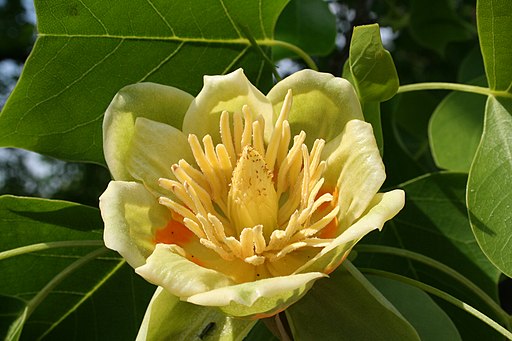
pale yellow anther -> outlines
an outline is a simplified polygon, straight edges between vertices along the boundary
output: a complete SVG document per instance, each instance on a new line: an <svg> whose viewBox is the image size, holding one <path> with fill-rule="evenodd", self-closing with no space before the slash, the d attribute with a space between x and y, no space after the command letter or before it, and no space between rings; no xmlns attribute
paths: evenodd
<svg viewBox="0 0 512 341"><path fill-rule="evenodd" d="M243 126L243 122L241 114L237 112L236 111L233 115L233 132L235 152L237 156L241 153L242 149L242 142Z"/></svg>
<svg viewBox="0 0 512 341"><path fill-rule="evenodd" d="M252 128L252 115L250 110L248 106L244 105L242 108L242 112L244 117L244 126L242 135L241 140L241 147L242 149L251 144Z"/></svg>
<svg viewBox="0 0 512 341"><path fill-rule="evenodd" d="M197 236L201 245L213 251L226 261L237 259L255 267L264 276L278 276L281 267L271 265L290 255L300 257L300 250L306 248L319 248L327 245L333 240L320 238L318 233L331 223L337 224L338 206L333 201L336 197L324 189L323 173L327 163L320 158L326 141L316 139L310 152L305 144L306 134L302 131L292 139L288 118L292 103L292 92L288 91L268 142L264 138L265 122L261 115L256 117L249 106L245 105L231 116L226 110L220 116L220 125L221 144L214 145L211 135L202 136L201 143L196 135L191 134L188 139L195 161L191 164L181 160L171 168L176 180L160 179L159 183L161 187L172 192L176 199L161 197L159 202L182 217L184 225Z"/></svg>
<svg viewBox="0 0 512 341"><path fill-rule="evenodd" d="M237 158L236 155L231 132L229 120L229 114L227 111L223 111L220 118L220 130L222 143L225 147L233 165L235 163Z"/></svg>

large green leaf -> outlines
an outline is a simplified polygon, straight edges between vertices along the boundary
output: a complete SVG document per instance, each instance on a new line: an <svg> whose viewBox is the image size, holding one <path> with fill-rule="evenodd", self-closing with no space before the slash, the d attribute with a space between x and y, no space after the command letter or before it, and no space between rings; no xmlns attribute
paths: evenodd
<svg viewBox="0 0 512 341"><path fill-rule="evenodd" d="M467 178L466 174L450 173L437 173L420 177L401 186L406 192L406 206L394 219L392 223L385 226L382 232L369 235L362 243L382 244L403 248L432 258L459 272L487 293L491 300L497 300L497 286L501 273L488 260L480 249L471 230L465 204L465 193ZM458 281L431 267L399 257L376 254L369 254L361 252L355 261L356 265L384 269L411 277L439 288L468 303L492 317L497 318L496 312ZM484 339L489 340L500 340L499 335L483 324L461 310L446 304L441 305L449 314L458 327L463 339L472 340Z"/></svg>
<svg viewBox="0 0 512 341"><path fill-rule="evenodd" d="M508 0L477 0L477 23L481 49L489 87L494 90L505 90L511 92L512 78L512 52L510 48L512 41L512 37L510 33L512 30L512 3Z"/></svg>
<svg viewBox="0 0 512 341"><path fill-rule="evenodd" d="M329 278L319 280L305 297L287 309L286 312L295 340L419 340L416 331L384 296L352 265L347 260L344 265L332 273Z"/></svg>
<svg viewBox="0 0 512 341"><path fill-rule="evenodd" d="M449 317L426 293L421 290L406 284L393 280L382 277L374 276L367 276L370 282L387 298L414 327L418 333L422 341L451 341L462 340L457 329Z"/></svg>
<svg viewBox="0 0 512 341"><path fill-rule="evenodd" d="M438 167L453 171L468 172L480 140L483 128L483 120L486 98L480 95L460 92L454 92L446 97L439 105L434 112L429 123L429 130L430 144L433 156ZM486 84L481 77L476 83L480 85Z"/></svg>
<svg viewBox="0 0 512 341"><path fill-rule="evenodd" d="M328 3L322 0L291 0L283 11L277 22L275 29L275 35L276 39L291 43L299 47L307 53L311 55L325 55L331 52L335 46L336 30L336 18L328 7ZM291 51L278 46L272 48L273 54L273 59L278 60L297 56Z"/></svg>
<svg viewBox="0 0 512 341"><path fill-rule="evenodd" d="M379 241L388 245L400 247L431 257L453 268L472 280L495 298L497 294L496 287L501 273L486 259L473 236L466 211L465 198L465 191L467 175L459 173L433 173L413 180L401 186L406 192L406 206L381 233L371 235L367 242Z"/></svg>
<svg viewBox="0 0 512 341"><path fill-rule="evenodd" d="M471 25L463 21L455 11L451 1L441 0L413 0L412 4L409 28L412 36L422 45L435 51L442 56L446 47L449 43L468 40L473 36L473 30Z"/></svg>
<svg viewBox="0 0 512 341"><path fill-rule="evenodd" d="M68 202L8 196L1 196L0 201L0 252L0 293L20 299L28 305L27 319L21 335L21 340L33 340L45 337L49 339L133 339L137 331L145 309L154 288L134 274L133 270L116 254L103 249L102 244L101 218L97 209Z"/></svg>
<svg viewBox="0 0 512 341"><path fill-rule="evenodd" d="M467 198L469 215L473 231L481 248L495 266L512 278L512 219L510 214L512 205L512 99L489 96L486 107L483 135L470 171L468 182Z"/></svg>
<svg viewBox="0 0 512 341"><path fill-rule="evenodd" d="M117 91L127 84L145 81L173 85L195 95L201 87L203 74L223 74L240 67L244 68L248 77L262 89L268 89L271 83L271 67L238 27L242 27L260 45L274 45L273 35L274 25L287 0L238 1L234 0L213 1L201 0L172 1L158 0L149 1L139 0L124 2L50 0L35 0L39 34L33 51L18 83L0 115L0 145L24 148L64 159L103 163L101 129L103 112Z"/></svg>

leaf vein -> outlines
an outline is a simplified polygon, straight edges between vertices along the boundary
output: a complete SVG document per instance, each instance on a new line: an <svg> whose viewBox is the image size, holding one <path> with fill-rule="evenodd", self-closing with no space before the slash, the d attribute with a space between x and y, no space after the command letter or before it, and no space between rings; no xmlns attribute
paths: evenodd
<svg viewBox="0 0 512 341"><path fill-rule="evenodd" d="M219 0L219 1L222 6L225 13L227 17L234 29L237 33L240 38L242 38L243 37L237 26L234 21L229 12L223 0Z"/></svg>
<svg viewBox="0 0 512 341"><path fill-rule="evenodd" d="M144 81L153 74L157 71L165 64L175 56L181 49L185 43L183 42L177 46L177 48L173 51L166 57L156 66L140 79L138 82L142 82Z"/></svg>
<svg viewBox="0 0 512 341"><path fill-rule="evenodd" d="M148 3L161 19L164 22L171 32L174 37L175 35L175 34L174 30L170 24L167 20L156 7L151 0L146 0Z"/></svg>
<svg viewBox="0 0 512 341"><path fill-rule="evenodd" d="M109 34L108 30L104 24L87 5L81 0L78 1L82 4L82 6L86 8L87 10L92 16L102 27L106 34Z"/></svg>

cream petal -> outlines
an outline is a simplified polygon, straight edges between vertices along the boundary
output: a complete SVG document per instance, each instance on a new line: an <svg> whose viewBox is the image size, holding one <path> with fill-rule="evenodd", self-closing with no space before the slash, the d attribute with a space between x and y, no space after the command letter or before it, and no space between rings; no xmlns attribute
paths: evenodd
<svg viewBox="0 0 512 341"><path fill-rule="evenodd" d="M119 180L134 180L126 169L126 158L131 139L134 133L135 121L137 117L143 117L179 128L181 128L184 115L193 99L191 95L181 90L172 87L151 83L140 83L124 87L118 92L106 110L103 125L103 145L105 157L108 167L114 179Z"/></svg>
<svg viewBox="0 0 512 341"><path fill-rule="evenodd" d="M310 148L316 139L321 138L328 142L338 135L349 120L356 119L364 120L358 98L352 86L347 80L333 76L327 73L321 73L310 70L302 70L286 78L275 85L267 95L274 107L274 114L280 112L287 91L291 88L293 95L293 102L289 116L289 121L293 137L302 130L306 132L306 143Z"/></svg>
<svg viewBox="0 0 512 341"><path fill-rule="evenodd" d="M194 159L186 136L180 131L172 126L143 118L137 118L135 124L133 135L126 157L126 168L134 179L143 182L145 186L157 196L164 195L170 197L174 197L169 191L165 190L159 186L159 178L175 179L170 167L182 159L192 163Z"/></svg>
<svg viewBox="0 0 512 341"><path fill-rule="evenodd" d="M198 305L219 307L224 312L232 316L251 318L260 318L272 315L283 310L301 298L311 287L316 280L327 276L320 272L310 272L308 273L269 278L251 282L230 286L223 287L213 290L196 294L188 298L187 301Z"/></svg>
<svg viewBox="0 0 512 341"><path fill-rule="evenodd" d="M167 222L172 218L169 210L159 204L157 200L142 184L133 182L111 181L105 191L100 197L99 205L102 217L105 224L104 235L104 242L107 247L120 253L127 261L131 266L135 268L145 263L146 259L154 249L154 235L156 230L166 226Z"/></svg>
<svg viewBox="0 0 512 341"><path fill-rule="evenodd" d="M179 297L183 300L193 295L235 284L232 280L223 274L213 270L202 267L196 264L177 253L176 249L173 245L157 244L154 251L148 259L145 264L135 269L136 272L148 281L152 283L163 287L172 294Z"/></svg>
<svg viewBox="0 0 512 341"><path fill-rule="evenodd" d="M335 269L345 258L353 246L365 235L375 229L382 229L385 222L393 218L403 207L405 203L405 192L402 190L394 190L389 192L376 194L369 204L367 210L359 220L347 229L313 258L294 272L301 273L313 271L319 271L329 273Z"/></svg>
<svg viewBox="0 0 512 341"><path fill-rule="evenodd" d="M231 113L236 112L241 112L244 105L248 105L254 118L260 115L265 119L265 137L268 138L272 130L272 123L273 109L269 100L253 85L252 85L244 74L242 68L226 75L216 76L205 76L203 88L192 103L185 115L183 126L183 132L186 134L192 133L200 137L210 134L216 144L220 142L219 122L221 113L225 110Z"/></svg>
<svg viewBox="0 0 512 341"><path fill-rule="evenodd" d="M241 340L246 336L257 321L237 319L227 316L217 309L207 307L203 307L181 301L175 296L169 293L161 287L158 287L155 292L147 309L136 339L137 341L152 340L194 340L203 334L210 339L222 341L230 341Z"/></svg>
<svg viewBox="0 0 512 341"><path fill-rule="evenodd" d="M326 186L331 186L335 183L338 190L338 203L340 210L338 216L339 227L342 231L360 217L384 182L386 176L384 166L373 133L372 127L369 123L358 120L352 120L347 123L342 133L326 145L322 153L322 157L326 162L327 166L324 175Z"/></svg>

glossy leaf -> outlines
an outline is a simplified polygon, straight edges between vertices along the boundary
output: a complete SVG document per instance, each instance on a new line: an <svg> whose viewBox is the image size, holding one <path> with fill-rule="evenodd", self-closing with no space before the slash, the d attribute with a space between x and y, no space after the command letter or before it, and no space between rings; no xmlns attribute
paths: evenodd
<svg viewBox="0 0 512 341"><path fill-rule="evenodd" d="M512 43L512 36L508 33L512 31L512 3L508 0L477 0L477 22L480 45L483 57L489 87L494 90L501 90L512 91L512 70L509 66L512 65L512 54L510 47Z"/></svg>
<svg viewBox="0 0 512 341"><path fill-rule="evenodd" d="M0 241L0 294L15 297L27 302L31 308L21 336L21 340L31 340L46 337L50 339L66 339L73 335L79 335L85 339L94 339L101 335L113 338L120 337L132 340L137 331L146 305L153 291L153 287L133 273L132 269L123 263L117 254L110 252L101 257L82 264L71 273L70 267L88 254L102 245L102 222L97 209L63 201L5 196L0 198L0 233L2 237ZM25 253L21 252L14 256L6 258L12 251L25 246ZM48 283L55 280L56 276L63 276L49 288Z"/></svg>
<svg viewBox="0 0 512 341"><path fill-rule="evenodd" d="M306 296L285 311L295 340L378 340L419 340L417 333L388 300L374 287L368 281L352 264L346 264L332 273L329 278L319 280Z"/></svg>
<svg viewBox="0 0 512 341"><path fill-rule="evenodd" d="M480 140L483 128L483 120L486 98L480 95L460 92L454 92L446 97L439 105L434 112L429 123L429 130L430 144L434 159L438 167L453 171L468 172ZM484 84L483 78L476 84Z"/></svg>
<svg viewBox="0 0 512 341"><path fill-rule="evenodd" d="M394 245L432 257L455 269L473 281L485 290L492 296L496 296L496 286L499 279L500 273L486 258L481 251L472 233L466 211L465 204L465 190L467 178L466 174L452 173L436 173L420 177L400 186L406 193L406 204L404 209L399 213L390 226L385 227L381 233L372 235L375 239L383 241L389 245ZM371 238L365 242L372 242ZM394 244L398 240L399 244Z"/></svg>
<svg viewBox="0 0 512 341"><path fill-rule="evenodd" d="M381 154L383 153L383 139L380 112L380 103L389 99L395 95L398 89L399 83L398 77L393 60L389 52L383 47L380 35L380 30L378 24L373 25L355 26L350 45L350 50L349 59L345 62L343 70L343 77L349 80L355 88L361 103L365 120L371 123L376 137Z"/></svg>
<svg viewBox="0 0 512 341"><path fill-rule="evenodd" d="M413 0L412 4L410 22L410 31L412 36L423 46L435 50L438 54L443 55L446 47L449 43L463 41L470 39L473 35L472 28L469 24L463 21L455 11L450 1L440 0Z"/></svg>
<svg viewBox="0 0 512 341"><path fill-rule="evenodd" d="M355 26L350 45L350 55L344 67L343 76L348 79L355 87L359 97L362 102L369 102L373 101L382 102L387 100L396 94L399 84L398 76L390 53L383 47L380 35L380 30L378 24L358 26Z"/></svg>
<svg viewBox="0 0 512 341"><path fill-rule="evenodd" d="M299 47L310 55L325 55L331 52L335 48L336 26L336 19L329 9L328 3L322 0L291 0L284 9L277 22L275 29L275 35L276 39L291 43ZM297 57L294 53L289 50L277 46L272 49L274 60Z"/></svg>
<svg viewBox="0 0 512 341"><path fill-rule="evenodd" d="M497 300L497 286L501 273L487 259L479 247L471 230L465 203L465 195L467 175L455 173L437 173L420 177L402 185L406 193L406 207L379 233L368 236L362 243L388 245L410 250L437 260L459 272L486 292L493 300ZM475 294L457 281L431 267L401 258L375 254L358 253L355 263L359 266L379 268L408 276L429 284L449 293L473 306L492 317L497 318L487 304L476 298ZM457 326L463 339L476 340L484 338L488 340L500 340L499 335L463 311L448 304L442 304L442 308L446 311Z"/></svg>
<svg viewBox="0 0 512 341"><path fill-rule="evenodd" d="M64 159L103 163L101 126L103 113L117 91L127 84L146 81L175 86L194 95L202 87L202 76L206 74L223 74L240 67L244 68L247 76L264 91L271 86L270 66L238 27L242 24L253 40L264 46L272 44L274 25L287 0L252 2L226 0L217 2L189 0L177 2L163 1L100 2L96 1L39 0L35 2L38 21L38 38L18 84L8 100L0 116L0 145L24 148Z"/></svg>
<svg viewBox="0 0 512 341"><path fill-rule="evenodd" d="M512 278L512 219L510 214L512 206L512 99L498 98L490 96L487 101L483 135L470 171L467 194L468 210L472 228L479 245L491 262L507 275Z"/></svg>
<svg viewBox="0 0 512 341"><path fill-rule="evenodd" d="M419 289L400 282L382 277L372 276L367 276L369 281L387 298L414 327L423 341L451 341L462 340L457 329L449 317L426 293Z"/></svg>

